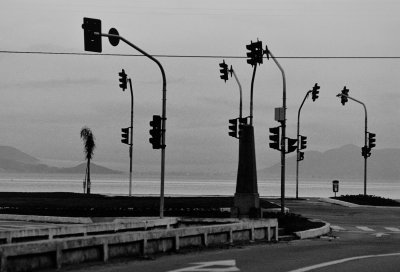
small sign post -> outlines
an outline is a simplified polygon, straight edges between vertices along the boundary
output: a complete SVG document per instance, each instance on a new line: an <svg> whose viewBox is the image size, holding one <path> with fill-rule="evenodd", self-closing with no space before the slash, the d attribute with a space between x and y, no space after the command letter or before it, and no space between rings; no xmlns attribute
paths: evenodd
<svg viewBox="0 0 400 272"><path fill-rule="evenodd" d="M335 197L336 199L336 194L339 190L339 181L337 180L333 180L332 182L333 188L333 192L335 193Z"/></svg>

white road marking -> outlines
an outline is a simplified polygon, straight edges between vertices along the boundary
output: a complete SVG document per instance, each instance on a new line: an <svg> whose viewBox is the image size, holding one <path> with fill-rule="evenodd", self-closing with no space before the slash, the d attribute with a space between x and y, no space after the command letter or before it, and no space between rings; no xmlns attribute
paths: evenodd
<svg viewBox="0 0 400 272"><path fill-rule="evenodd" d="M394 256L400 256L400 252L396 252L398 253L381 254L373 255L369 255L354 257L336 260L318 264L289 271L290 272L304 272L313 270L319 268L330 266L338 264L356 260L371 258L385 257Z"/></svg>
<svg viewBox="0 0 400 272"><path fill-rule="evenodd" d="M400 229L395 227L385 227L385 229L393 232L400 232Z"/></svg>
<svg viewBox="0 0 400 272"><path fill-rule="evenodd" d="M240 271L236 266L236 261L234 260L223 260L221 261L202 262L198 263L192 263L192 266L180 269L168 271L169 272L235 272Z"/></svg>
<svg viewBox="0 0 400 272"><path fill-rule="evenodd" d="M375 230L368 227L364 226L357 226L355 227L363 231L373 231Z"/></svg>
<svg viewBox="0 0 400 272"><path fill-rule="evenodd" d="M331 228L335 231L341 231L346 229L344 228L339 226L333 225L331 225Z"/></svg>

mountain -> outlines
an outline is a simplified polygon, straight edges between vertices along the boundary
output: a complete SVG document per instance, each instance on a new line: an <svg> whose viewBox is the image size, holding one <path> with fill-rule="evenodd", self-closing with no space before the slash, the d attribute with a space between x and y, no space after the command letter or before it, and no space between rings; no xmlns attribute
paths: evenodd
<svg viewBox="0 0 400 272"><path fill-rule="evenodd" d="M325 152L309 151L304 154L305 159L299 162L299 175L303 178L328 178L332 179L341 178L353 178L358 179L363 178L364 172L364 159L361 155L361 148L354 145L346 145L339 148L329 150ZM373 149L371 157L368 158L368 177L380 180L400 180L400 149ZM281 165L278 163L270 167L262 169L258 171L258 177L263 178L280 177ZM291 156L286 159L286 174L289 176L296 176L296 156Z"/></svg>
<svg viewBox="0 0 400 272"><path fill-rule="evenodd" d="M74 167L55 167L44 164L38 159L23 152L13 147L5 146L0 146L0 172L8 172L31 173L84 173L86 168L86 163L80 164ZM96 174L118 174L122 172L116 171L108 168L91 163L91 173Z"/></svg>

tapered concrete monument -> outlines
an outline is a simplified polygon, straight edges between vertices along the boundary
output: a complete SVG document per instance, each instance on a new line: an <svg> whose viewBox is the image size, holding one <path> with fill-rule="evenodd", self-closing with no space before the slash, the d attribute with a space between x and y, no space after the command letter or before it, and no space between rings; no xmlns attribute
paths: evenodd
<svg viewBox="0 0 400 272"><path fill-rule="evenodd" d="M234 198L234 207L232 216L239 217L259 217L259 213L260 205L259 198L257 181L256 160L254 138L254 129L252 125L242 124L239 140L239 161L238 166L236 190Z"/></svg>

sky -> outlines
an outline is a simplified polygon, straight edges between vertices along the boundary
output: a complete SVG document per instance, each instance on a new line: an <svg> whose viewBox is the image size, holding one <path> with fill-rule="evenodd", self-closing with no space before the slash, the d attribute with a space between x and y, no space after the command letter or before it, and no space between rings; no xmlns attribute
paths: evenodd
<svg viewBox="0 0 400 272"><path fill-rule="evenodd" d="M133 157L134 171L158 171L160 163L160 151L152 149L149 141L149 122L154 114L161 115L162 79L158 67L150 59L140 56L26 54L9 52L43 52L84 53L82 24L84 17L101 19L103 34L114 26L124 38L151 54L179 56L216 56L212 58L159 57L167 76L166 170L171 172L228 173L237 171L238 141L228 135L228 120L238 117L239 93L234 77L225 82L220 79L219 64L225 56L246 57L246 45L258 39L277 57L399 57L400 38L398 34L400 5L399 1L345 0L217 0L148 0L144 1L118 0L113 1L97 0L86 1L56 0L2 0L0 12L0 95L0 145L13 146L50 164L71 166L84 161L83 144L79 136L80 129L84 126L91 128L96 139L94 162L121 170L129 169L128 146L121 143L121 128L130 125L130 94L118 87L118 72L124 69L133 82L134 101ZM323 151L349 144L363 146L364 122L363 106L351 100L344 107L336 96L345 86L350 90L349 95L365 103L368 111L368 130L377 134L377 148L399 148L400 86L400 58L355 59L337 58L322 59L308 58L277 58L287 76L287 135L296 138L297 112L305 95L317 82L321 87L319 97L314 103L309 97L302 108L300 134L308 137L307 150ZM254 88L254 124L256 144L257 168L261 169L279 161L280 153L269 148L268 129L279 125L274 119L274 108L282 107L282 77L274 61L266 59L257 69ZM233 66L243 87L244 115L248 116L252 68L244 58L224 58L226 63ZM122 43L115 48L103 37L103 54L139 54L134 49Z"/></svg>

